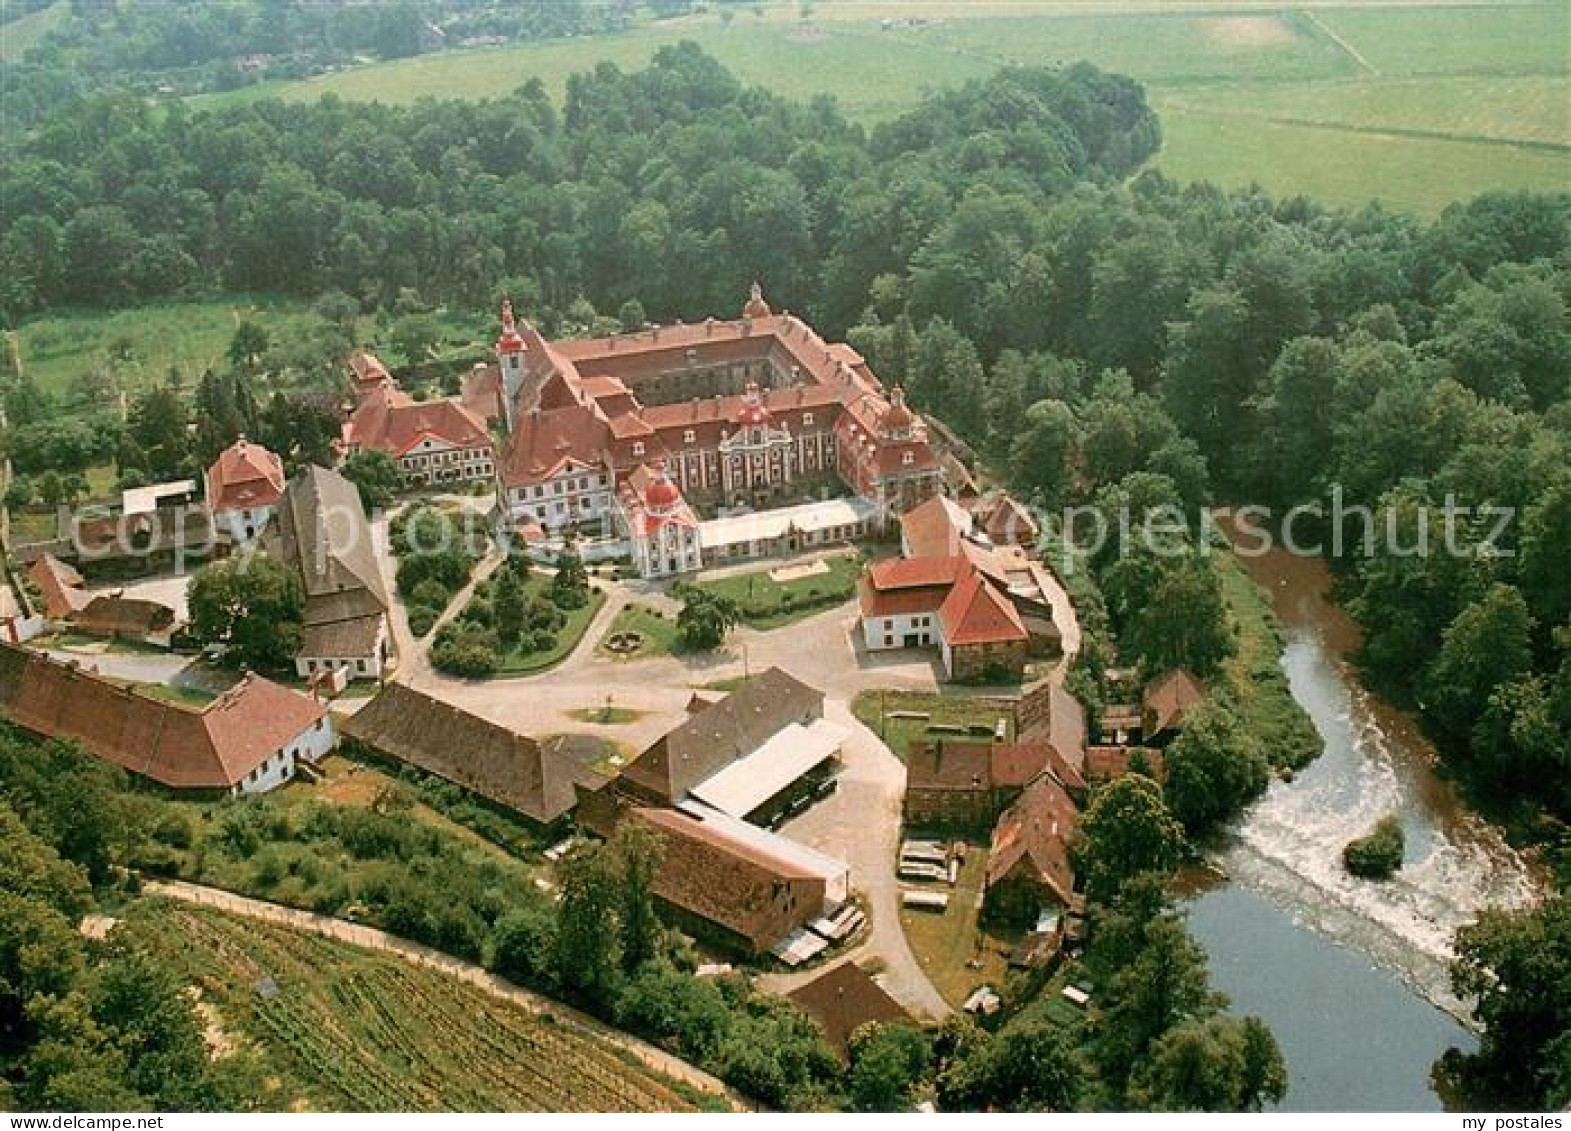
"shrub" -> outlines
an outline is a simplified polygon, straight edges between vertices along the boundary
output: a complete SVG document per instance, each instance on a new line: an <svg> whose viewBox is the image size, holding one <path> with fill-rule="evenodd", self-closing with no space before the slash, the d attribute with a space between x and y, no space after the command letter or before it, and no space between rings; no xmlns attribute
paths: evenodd
<svg viewBox="0 0 1571 1131"><path fill-rule="evenodd" d="M407 611L410 631L417 637L423 637L430 632L440 614L436 609L422 605L413 605Z"/></svg>
<svg viewBox="0 0 1571 1131"><path fill-rule="evenodd" d="M1405 839L1401 823L1395 816L1387 815L1380 820L1369 834L1349 842L1343 850L1343 863L1348 872L1361 878L1381 880L1389 878L1402 866L1405 850Z"/></svg>
<svg viewBox="0 0 1571 1131"><path fill-rule="evenodd" d="M444 609L451 599L454 592L434 577L427 577L413 587L408 596L409 604L427 607L434 610Z"/></svg>

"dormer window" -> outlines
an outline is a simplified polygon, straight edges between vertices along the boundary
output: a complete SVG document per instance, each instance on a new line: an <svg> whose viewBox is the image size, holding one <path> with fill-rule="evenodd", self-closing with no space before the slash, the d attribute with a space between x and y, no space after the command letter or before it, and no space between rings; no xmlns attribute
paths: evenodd
<svg viewBox="0 0 1571 1131"><path fill-rule="evenodd" d="M811 412L804 412L802 415L802 425L805 427L810 426L814 424L814 414Z"/></svg>
<svg viewBox="0 0 1571 1131"><path fill-rule="evenodd" d="M906 451L902 457L902 465L909 466L914 464L914 452Z"/></svg>
<svg viewBox="0 0 1571 1131"><path fill-rule="evenodd" d="M645 446L643 442L639 441L632 444L632 454L635 456L641 456L645 454Z"/></svg>
<svg viewBox="0 0 1571 1131"><path fill-rule="evenodd" d="M683 436L683 444L692 444L696 442L696 431L689 429L684 431Z"/></svg>

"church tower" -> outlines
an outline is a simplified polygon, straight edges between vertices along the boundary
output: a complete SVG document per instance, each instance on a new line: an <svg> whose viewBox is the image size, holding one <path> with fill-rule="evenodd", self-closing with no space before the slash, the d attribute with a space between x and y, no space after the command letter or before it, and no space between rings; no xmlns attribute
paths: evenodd
<svg viewBox="0 0 1571 1131"><path fill-rule="evenodd" d="M518 329L510 299L504 299L501 313L502 331L495 345L500 365L504 416L509 431L513 431L516 403L525 381L525 362L527 347L523 337Z"/></svg>

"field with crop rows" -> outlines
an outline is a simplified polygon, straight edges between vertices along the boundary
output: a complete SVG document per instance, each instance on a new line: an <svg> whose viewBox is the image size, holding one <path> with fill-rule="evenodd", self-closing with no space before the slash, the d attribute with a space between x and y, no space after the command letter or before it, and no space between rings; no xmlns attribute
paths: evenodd
<svg viewBox="0 0 1571 1131"><path fill-rule="evenodd" d="M602 1040L493 997L450 976L337 942L209 910L161 902L140 904L133 914L151 918L165 959L174 963L218 1010L226 1029L257 1046L309 1108L337 1111L690 1111L694 1105L677 1089Z"/></svg>

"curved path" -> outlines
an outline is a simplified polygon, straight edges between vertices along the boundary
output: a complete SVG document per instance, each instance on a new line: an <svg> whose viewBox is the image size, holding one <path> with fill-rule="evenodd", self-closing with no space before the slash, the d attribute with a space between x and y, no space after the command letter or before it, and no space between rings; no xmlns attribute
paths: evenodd
<svg viewBox="0 0 1571 1131"><path fill-rule="evenodd" d="M667 1052L605 1024L561 1002L517 986L476 965L375 928L242 896L224 890L178 881L157 881L144 879L143 892L214 909L240 917L272 923L395 956L411 964L441 971L497 998L522 1007L537 1015L548 1015L627 1052L646 1067L712 1095L721 1096L738 1108L754 1108L753 1104L713 1076Z"/></svg>

